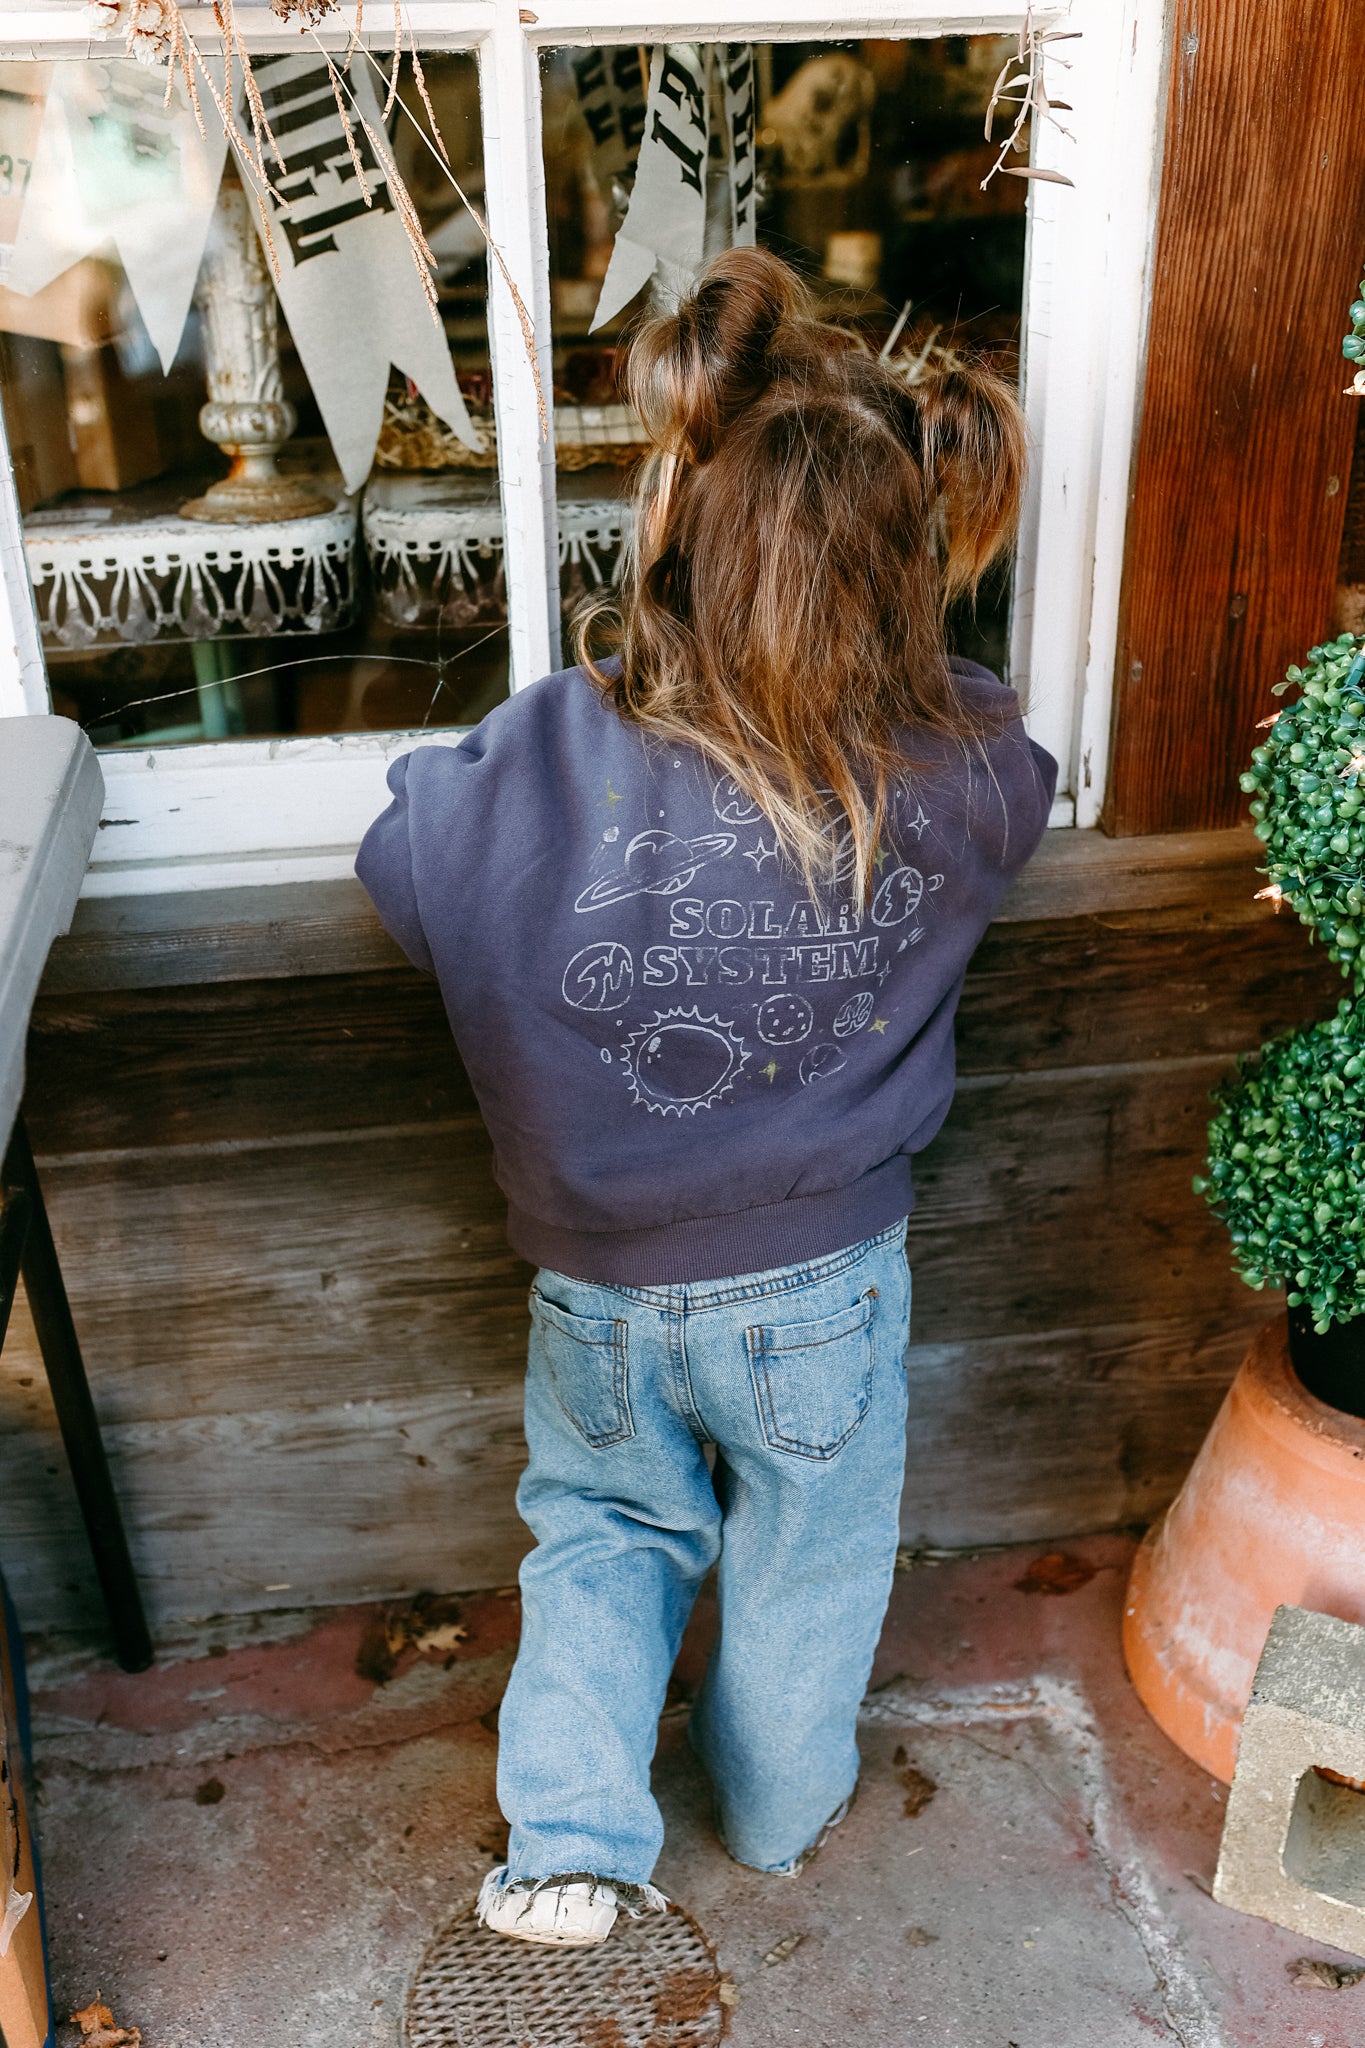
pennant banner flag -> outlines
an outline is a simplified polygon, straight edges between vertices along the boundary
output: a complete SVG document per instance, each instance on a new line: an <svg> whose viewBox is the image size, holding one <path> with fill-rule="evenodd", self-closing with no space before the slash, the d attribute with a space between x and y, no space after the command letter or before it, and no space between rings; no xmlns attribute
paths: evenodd
<svg viewBox="0 0 1365 2048"><path fill-rule="evenodd" d="M179 77L166 104L166 74L127 58L80 63L54 62L6 282L11 291L31 297L81 259L112 243L164 371L169 371L181 339L210 225L227 146L210 106L203 137Z"/></svg>
<svg viewBox="0 0 1365 2048"><path fill-rule="evenodd" d="M572 57L572 68L578 103L593 144L593 167L603 192L609 194L614 182L627 182L633 172L646 121L645 81L637 46L593 46Z"/></svg>
<svg viewBox="0 0 1365 2048"><path fill-rule="evenodd" d="M253 59L253 69L285 169L268 162L276 194L264 197L278 271L278 296L348 489L357 491L368 474L379 435L390 371L393 364L418 387L431 410L472 448L483 445L460 392L443 328L433 316L391 191L382 117L368 72L356 66L347 84L383 154L350 109L351 140L346 136L328 64L318 58L271 54ZM249 116L244 106L240 122L249 133Z"/></svg>
<svg viewBox="0 0 1365 2048"><path fill-rule="evenodd" d="M617 236L592 325L593 332L621 311L656 273L663 292L676 294L687 287L701 266L705 239L708 137L706 60L701 50L693 44L655 45L652 55L644 131L629 209Z"/></svg>
<svg viewBox="0 0 1365 2048"><path fill-rule="evenodd" d="M755 245L755 104L753 48L749 43L724 45L721 61L730 207L731 247Z"/></svg>

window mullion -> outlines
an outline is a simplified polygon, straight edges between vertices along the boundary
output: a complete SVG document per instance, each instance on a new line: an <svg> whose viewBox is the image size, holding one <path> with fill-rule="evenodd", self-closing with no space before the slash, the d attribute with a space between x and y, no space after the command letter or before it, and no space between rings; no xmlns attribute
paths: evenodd
<svg viewBox="0 0 1365 2048"><path fill-rule="evenodd" d="M24 548L21 515L6 424L0 415L0 717L49 712L50 696Z"/></svg>
<svg viewBox="0 0 1365 2048"><path fill-rule="evenodd" d="M496 260L490 260L489 319L504 536L512 688L522 688L559 665L558 549L553 434L542 435L536 389L518 310ZM517 285L534 328L538 367L547 411L552 403L549 265L537 58L525 38L512 0L505 0L492 33L480 49L488 229Z"/></svg>

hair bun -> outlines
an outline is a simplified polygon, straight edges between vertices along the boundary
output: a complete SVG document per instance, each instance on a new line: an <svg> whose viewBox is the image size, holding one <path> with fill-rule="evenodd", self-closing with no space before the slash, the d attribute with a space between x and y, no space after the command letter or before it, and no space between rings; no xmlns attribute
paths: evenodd
<svg viewBox="0 0 1365 2048"><path fill-rule="evenodd" d="M652 318L638 331L630 350L626 391L653 442L670 454L707 460L726 425L781 377L810 366L824 354L807 288L787 264L760 248L736 248L719 254L673 313Z"/></svg>

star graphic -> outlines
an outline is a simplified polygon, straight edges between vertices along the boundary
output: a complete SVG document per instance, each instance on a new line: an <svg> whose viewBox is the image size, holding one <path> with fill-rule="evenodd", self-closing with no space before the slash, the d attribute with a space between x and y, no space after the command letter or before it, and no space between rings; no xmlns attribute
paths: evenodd
<svg viewBox="0 0 1365 2048"><path fill-rule="evenodd" d="M608 805L613 806L623 800L623 795L614 791L608 778L607 787L607 791L605 800Z"/></svg>
<svg viewBox="0 0 1365 2048"><path fill-rule="evenodd" d="M771 1086L779 1069L778 1063L770 1058L768 1064L760 1071L767 1079Z"/></svg>
<svg viewBox="0 0 1365 2048"><path fill-rule="evenodd" d="M879 875L888 856L887 849L879 843L873 853L873 863Z"/></svg>
<svg viewBox="0 0 1365 2048"><path fill-rule="evenodd" d="M905 830L916 834L917 838L922 838L923 833L931 821L924 812L922 806L917 801L917 814L915 819L906 823Z"/></svg>
<svg viewBox="0 0 1365 2048"><path fill-rule="evenodd" d="M764 862L770 858L777 860L778 856L778 849L775 842L771 847L767 846L761 837L755 849L745 849L744 857L750 859L754 864L757 871L761 871Z"/></svg>
<svg viewBox="0 0 1365 2048"><path fill-rule="evenodd" d="M884 986L890 976L892 971L891 965L888 961L879 971L878 977L879 985Z"/></svg>
<svg viewBox="0 0 1365 2048"><path fill-rule="evenodd" d="M876 1016L869 1027L870 1032L884 1035L889 1019Z"/></svg>

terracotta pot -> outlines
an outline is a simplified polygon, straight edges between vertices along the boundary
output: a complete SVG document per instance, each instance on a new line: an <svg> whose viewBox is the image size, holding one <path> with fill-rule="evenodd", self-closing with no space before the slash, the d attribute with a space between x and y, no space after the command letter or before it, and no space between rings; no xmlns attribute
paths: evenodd
<svg viewBox="0 0 1365 2048"><path fill-rule="evenodd" d="M1365 1422L1326 1405L1305 1391L1289 1364L1287 1321L1282 1315L1261 1332L1239 1371L1176 1501L1148 1534L1132 1566L1123 1629L1125 1657L1137 1693L1160 1727L1184 1752L1225 1783L1233 1778L1242 1714L1276 1605L1288 1603L1365 1624Z"/></svg>

